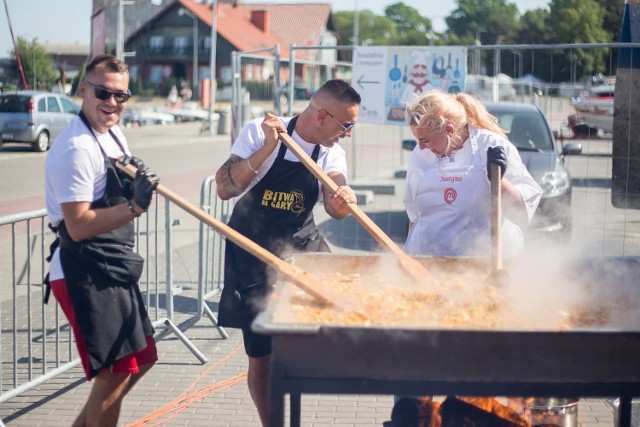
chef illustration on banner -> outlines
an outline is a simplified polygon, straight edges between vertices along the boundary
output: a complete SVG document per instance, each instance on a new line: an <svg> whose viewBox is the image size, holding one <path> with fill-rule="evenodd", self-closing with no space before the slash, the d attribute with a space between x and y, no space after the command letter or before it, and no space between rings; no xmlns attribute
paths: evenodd
<svg viewBox="0 0 640 427"><path fill-rule="evenodd" d="M442 60L442 56L433 58L432 70L442 70L441 74L437 75L432 74L431 80L429 71L432 55L429 51L423 50L412 50L410 53L413 63L407 77L408 81L403 93L401 100L404 105L423 93L433 89L438 89L445 90L448 80L446 69L442 68L437 68L437 61Z"/></svg>
<svg viewBox="0 0 640 427"><path fill-rule="evenodd" d="M405 105L429 90L435 89L455 93L460 92L464 82L464 66L459 65L465 61L465 50L452 52L450 48L445 49L433 46L428 49L413 47L408 48L394 49L393 55L387 55L394 60L389 73L389 81L387 85L387 122L403 122Z"/></svg>

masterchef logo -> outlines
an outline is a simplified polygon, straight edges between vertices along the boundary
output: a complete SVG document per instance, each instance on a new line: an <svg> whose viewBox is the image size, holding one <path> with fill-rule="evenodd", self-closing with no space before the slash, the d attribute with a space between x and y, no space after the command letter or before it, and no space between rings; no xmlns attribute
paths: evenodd
<svg viewBox="0 0 640 427"><path fill-rule="evenodd" d="M453 188L446 188L444 191L444 200L447 204L451 204L455 201L457 197L457 193L455 189Z"/></svg>
<svg viewBox="0 0 640 427"><path fill-rule="evenodd" d="M276 209L290 211L295 214L298 215L305 211L304 202L304 194L298 190L294 190L290 192L275 192L271 190L265 189L262 199L262 206L270 207Z"/></svg>

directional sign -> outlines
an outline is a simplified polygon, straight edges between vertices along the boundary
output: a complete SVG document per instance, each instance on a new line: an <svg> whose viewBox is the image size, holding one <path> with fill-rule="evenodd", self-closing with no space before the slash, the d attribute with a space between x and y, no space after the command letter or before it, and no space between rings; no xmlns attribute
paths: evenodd
<svg viewBox="0 0 640 427"><path fill-rule="evenodd" d="M380 124L404 124L404 112L407 103L431 89L438 89L451 93L464 92L466 76L466 59L467 49L463 47L406 46L402 47L378 46L355 47L352 67L352 85L360 94L362 98L359 121Z"/></svg>

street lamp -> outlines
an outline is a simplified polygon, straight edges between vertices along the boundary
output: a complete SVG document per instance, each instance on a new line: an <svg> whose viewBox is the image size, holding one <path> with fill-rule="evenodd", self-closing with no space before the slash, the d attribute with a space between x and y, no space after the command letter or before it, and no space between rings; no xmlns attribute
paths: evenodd
<svg viewBox="0 0 640 427"><path fill-rule="evenodd" d="M476 29L476 33L475 40L476 48L474 52L474 70L476 74L480 75L481 57L481 51L480 46L482 45L481 38L481 33L486 32L485 28L479 27L481 28Z"/></svg>
<svg viewBox="0 0 640 427"><path fill-rule="evenodd" d="M358 0L356 0L355 3L354 15L353 32L353 46L357 46L359 42L359 9Z"/></svg>
<svg viewBox="0 0 640 427"><path fill-rule="evenodd" d="M494 72L495 76L498 76L501 72L501 51L500 47L499 47L503 38L503 35L497 35L497 40L495 52L494 67Z"/></svg>
<svg viewBox="0 0 640 427"><path fill-rule="evenodd" d="M217 36L217 0L213 0L212 5L212 16L211 35L210 58L210 91L209 114L208 119L209 131L212 133L214 107L216 96L217 83L216 78L216 58ZM221 114L218 120L222 120L224 119Z"/></svg>
<svg viewBox="0 0 640 427"><path fill-rule="evenodd" d="M181 7L178 11L178 16L188 15L193 21L193 66L192 81L192 93L193 99L197 99L198 89L198 18L192 13L186 9Z"/></svg>
<svg viewBox="0 0 640 427"><path fill-rule="evenodd" d="M512 49L511 52L518 57L518 72L519 70L518 77L522 79L523 71L523 64L522 53L518 50ZM514 72L514 78L516 77L515 74L515 69ZM515 60L514 62L514 70L515 68Z"/></svg>
<svg viewBox="0 0 640 427"><path fill-rule="evenodd" d="M431 30L426 34L427 39L429 40L429 44L430 46L434 46L434 44L435 40L439 37Z"/></svg>

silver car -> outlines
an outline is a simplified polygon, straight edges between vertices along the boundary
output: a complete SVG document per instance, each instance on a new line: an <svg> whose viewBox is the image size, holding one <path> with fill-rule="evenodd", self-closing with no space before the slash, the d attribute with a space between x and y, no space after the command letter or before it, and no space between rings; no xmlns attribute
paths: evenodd
<svg viewBox="0 0 640 427"><path fill-rule="evenodd" d="M51 142L80 110L79 106L70 98L64 95L46 92L30 91L21 91L17 92L5 93L0 94L0 145L5 142L29 143L36 152L45 152L49 147Z"/></svg>

